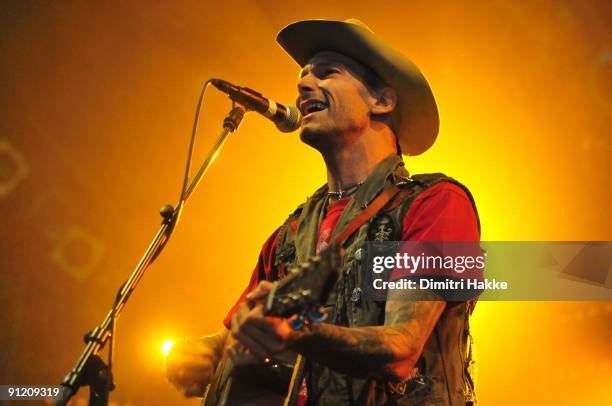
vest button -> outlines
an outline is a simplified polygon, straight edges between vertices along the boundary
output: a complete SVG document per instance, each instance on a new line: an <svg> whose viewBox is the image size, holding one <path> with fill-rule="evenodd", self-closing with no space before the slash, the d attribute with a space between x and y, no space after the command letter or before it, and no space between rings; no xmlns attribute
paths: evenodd
<svg viewBox="0 0 612 406"><path fill-rule="evenodd" d="M351 294L351 301L355 303L359 302L361 298L361 296L362 290L359 288L354 288Z"/></svg>
<svg viewBox="0 0 612 406"><path fill-rule="evenodd" d="M363 250L364 249L360 248L356 250L354 256L356 260L361 262L363 258Z"/></svg>

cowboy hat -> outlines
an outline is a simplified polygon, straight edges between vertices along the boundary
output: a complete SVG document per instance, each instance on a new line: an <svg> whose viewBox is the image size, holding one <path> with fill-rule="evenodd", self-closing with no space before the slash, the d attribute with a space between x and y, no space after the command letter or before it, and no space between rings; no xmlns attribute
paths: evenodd
<svg viewBox="0 0 612 406"><path fill-rule="evenodd" d="M378 74L386 84L394 89L398 96L398 105L392 114L393 126L403 153L410 155L418 155L427 150L434 142L437 136L439 124L437 107L431 90L425 78L418 68L406 57L386 44L366 26L358 20L335 21L329 20L306 20L293 23L282 29L277 36L277 41L281 46L300 66L304 66L319 51L334 51L349 57L367 66Z"/></svg>

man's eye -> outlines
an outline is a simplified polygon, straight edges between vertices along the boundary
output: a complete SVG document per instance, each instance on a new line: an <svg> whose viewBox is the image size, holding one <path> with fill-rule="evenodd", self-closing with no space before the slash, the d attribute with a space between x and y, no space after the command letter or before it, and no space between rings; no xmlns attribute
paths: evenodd
<svg viewBox="0 0 612 406"><path fill-rule="evenodd" d="M339 70L336 68L324 68L319 71L319 76L322 78L324 78L334 74L339 73Z"/></svg>

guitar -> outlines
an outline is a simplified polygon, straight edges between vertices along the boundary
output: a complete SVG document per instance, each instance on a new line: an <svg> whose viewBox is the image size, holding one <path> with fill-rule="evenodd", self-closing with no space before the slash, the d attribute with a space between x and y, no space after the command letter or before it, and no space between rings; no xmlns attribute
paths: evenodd
<svg viewBox="0 0 612 406"><path fill-rule="evenodd" d="M296 374L297 354L288 351L278 354L261 364L234 366L224 349L222 358L217 366L213 378L207 388L202 401L201 406L264 405L268 406L283 405L289 394L292 380ZM264 312L266 316L293 318L290 322L291 327L298 330L308 323L317 323L325 320L325 314L320 312L320 308L327 300L340 274L342 251L339 247L332 245L322 253L297 266L288 269L287 274L284 278L274 283L264 302ZM230 335L225 345L225 350L234 343Z"/></svg>

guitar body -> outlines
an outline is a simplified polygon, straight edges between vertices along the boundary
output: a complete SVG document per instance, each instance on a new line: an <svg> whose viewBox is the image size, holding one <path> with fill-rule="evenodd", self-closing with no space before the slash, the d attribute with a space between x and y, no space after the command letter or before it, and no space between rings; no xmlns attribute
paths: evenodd
<svg viewBox="0 0 612 406"><path fill-rule="evenodd" d="M266 363L234 366L231 359L224 350L224 355L218 366L214 377L206 391L201 406L283 406L290 390L291 380L296 362L297 354L290 352L285 352L280 354ZM233 339L228 336L228 348Z"/></svg>
<svg viewBox="0 0 612 406"><path fill-rule="evenodd" d="M265 363L245 365L233 365L231 358L227 355L227 351L235 342L230 333L226 341L223 356L216 368L215 375L207 389L202 402L202 406L281 406L286 404L286 400L290 395L292 380L296 378L295 367L299 362L299 356L289 351L277 354ZM272 288L263 302L264 314L268 316L292 318L292 328L301 329L304 324L320 322L326 316L320 313L320 307L327 299L339 275L342 251L333 244L319 256L313 257L304 263L288 270L288 275L273 284Z"/></svg>

